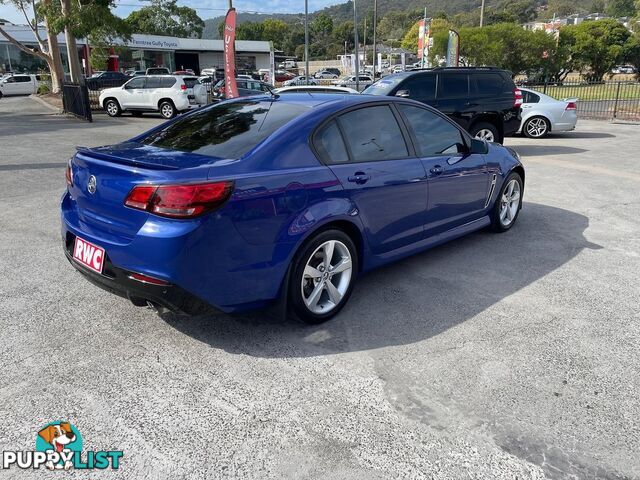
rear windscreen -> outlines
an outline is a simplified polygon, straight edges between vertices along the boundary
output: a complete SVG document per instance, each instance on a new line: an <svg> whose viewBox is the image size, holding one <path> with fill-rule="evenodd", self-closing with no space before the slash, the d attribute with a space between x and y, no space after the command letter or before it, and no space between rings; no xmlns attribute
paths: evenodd
<svg viewBox="0 0 640 480"><path fill-rule="evenodd" d="M195 85L200 83L198 79L196 78L188 78L184 77L183 80L187 88L193 88L194 86Z"/></svg>
<svg viewBox="0 0 640 480"><path fill-rule="evenodd" d="M368 87L362 92L363 94L380 95L387 95L401 82L408 77L398 75L400 76L390 76L377 81Z"/></svg>
<svg viewBox="0 0 640 480"><path fill-rule="evenodd" d="M309 107L302 105L263 101L241 101L243 102L222 103L192 114L173 122L166 127L147 136L142 142L147 145L216 157L233 159L240 157L252 149L279 128L298 116L308 111Z"/></svg>

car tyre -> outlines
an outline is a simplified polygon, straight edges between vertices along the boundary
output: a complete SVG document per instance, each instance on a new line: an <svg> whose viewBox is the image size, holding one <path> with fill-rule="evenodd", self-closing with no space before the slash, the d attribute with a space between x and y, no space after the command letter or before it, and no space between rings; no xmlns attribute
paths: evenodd
<svg viewBox="0 0 640 480"><path fill-rule="evenodd" d="M496 126L490 123L486 122L481 122L474 125L469 133L470 133L472 137L490 142L502 143L498 130Z"/></svg>
<svg viewBox="0 0 640 480"><path fill-rule="evenodd" d="M347 302L352 292L356 280L358 269L358 258L357 249L352 240L347 234L340 230L330 229L321 232L308 241L300 250L292 262L289 289L289 303L297 317L304 322L310 324L317 324L322 323L337 315Z"/></svg>
<svg viewBox="0 0 640 480"><path fill-rule="evenodd" d="M169 119L175 117L177 112L175 107L171 101L165 100L166 101L162 101L159 105L159 109L160 113L164 118Z"/></svg>
<svg viewBox="0 0 640 480"><path fill-rule="evenodd" d="M536 139L543 138L547 136L550 130L550 125L549 121L545 118L541 116L535 116L527 119L523 126L522 131L526 137Z"/></svg>
<svg viewBox="0 0 640 480"><path fill-rule="evenodd" d="M104 103L104 108L107 114L111 117L116 117L121 115L122 111L122 110L117 100L113 99L107 99Z"/></svg>
<svg viewBox="0 0 640 480"><path fill-rule="evenodd" d="M513 172L507 176L497 197L491 213L491 227L493 231L500 233L508 231L515 223L522 206L523 186L522 179L518 173Z"/></svg>

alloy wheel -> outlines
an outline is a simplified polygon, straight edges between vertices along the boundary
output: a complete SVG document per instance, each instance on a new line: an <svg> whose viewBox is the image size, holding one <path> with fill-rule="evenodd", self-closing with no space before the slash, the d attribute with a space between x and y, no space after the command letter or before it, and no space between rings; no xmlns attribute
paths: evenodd
<svg viewBox="0 0 640 480"><path fill-rule="evenodd" d="M500 200L500 212L499 216L501 224L505 227L507 227L514 221L520 204L520 183L515 179L510 180L505 189Z"/></svg>
<svg viewBox="0 0 640 480"><path fill-rule="evenodd" d="M540 118L533 118L527 122L526 129L526 133L531 137L538 138L544 136L547 132L548 127L547 123L544 119Z"/></svg>
<svg viewBox="0 0 640 480"><path fill-rule="evenodd" d="M306 263L301 283L302 297L306 306L313 314L324 314L330 312L339 305L349 288L352 276L352 260L350 251L345 244L337 240L329 240L320 245L312 254Z"/></svg>
<svg viewBox="0 0 640 480"><path fill-rule="evenodd" d="M107 113L111 116L116 116L118 113L118 107L116 103L112 101L111 101L107 103Z"/></svg>
<svg viewBox="0 0 640 480"><path fill-rule="evenodd" d="M493 142L496 140L492 131L488 129L481 129L476 133L475 138L489 142Z"/></svg>
<svg viewBox="0 0 640 480"><path fill-rule="evenodd" d="M173 115L173 108L170 104L166 103L162 105L161 112L162 116L166 118L171 118Z"/></svg>

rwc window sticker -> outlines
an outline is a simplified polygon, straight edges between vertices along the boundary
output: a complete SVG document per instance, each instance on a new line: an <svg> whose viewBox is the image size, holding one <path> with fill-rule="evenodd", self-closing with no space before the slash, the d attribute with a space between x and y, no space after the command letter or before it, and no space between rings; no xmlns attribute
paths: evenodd
<svg viewBox="0 0 640 480"><path fill-rule="evenodd" d="M92 470L119 469L121 460L124 452L120 450L102 451L83 451L83 440L77 428L69 422L61 421L49 422L36 433L35 450L8 450L2 452L2 469L16 468L21 469L37 469L44 468L50 470Z"/></svg>

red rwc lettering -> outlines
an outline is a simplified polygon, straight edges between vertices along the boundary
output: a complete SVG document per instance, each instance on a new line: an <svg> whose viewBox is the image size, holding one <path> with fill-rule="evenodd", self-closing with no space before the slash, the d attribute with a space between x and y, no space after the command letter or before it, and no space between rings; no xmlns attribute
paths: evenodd
<svg viewBox="0 0 640 480"><path fill-rule="evenodd" d="M73 259L90 269L98 273L102 273L102 271L104 260L105 252L102 248L92 244L76 236L73 254Z"/></svg>

